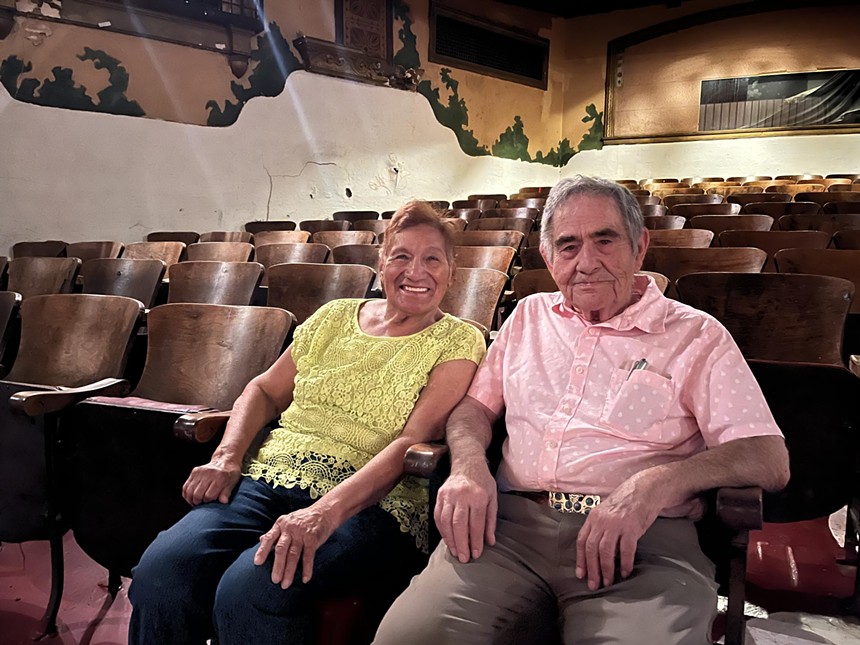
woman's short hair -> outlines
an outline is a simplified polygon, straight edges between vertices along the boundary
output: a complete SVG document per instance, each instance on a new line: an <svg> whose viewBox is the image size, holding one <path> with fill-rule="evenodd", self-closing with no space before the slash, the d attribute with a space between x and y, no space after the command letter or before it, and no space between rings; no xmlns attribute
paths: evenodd
<svg viewBox="0 0 860 645"><path fill-rule="evenodd" d="M609 180L578 175L571 178L563 178L551 189L543 210L541 230L541 246L544 252L549 258L553 257L554 250L552 245L553 233L553 219L555 212L565 204L572 197L584 194L612 198L618 207L634 253L644 228L644 217L636 199L626 188Z"/></svg>
<svg viewBox="0 0 860 645"><path fill-rule="evenodd" d="M427 202L418 200L413 200L400 207L392 216L390 225L386 228L380 256L383 261L392 249L396 235L402 231L417 226L426 225L438 231L443 239L446 254L449 264L453 266L454 260L455 242L451 227L446 224L440 214Z"/></svg>

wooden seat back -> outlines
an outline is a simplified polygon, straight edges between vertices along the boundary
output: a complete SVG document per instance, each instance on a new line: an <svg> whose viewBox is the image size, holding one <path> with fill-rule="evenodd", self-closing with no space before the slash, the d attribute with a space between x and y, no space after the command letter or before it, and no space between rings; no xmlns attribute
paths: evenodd
<svg viewBox="0 0 860 645"><path fill-rule="evenodd" d="M481 218L482 211L477 208L455 208L446 211L445 218L457 218L462 219L468 222ZM491 211L496 209L487 209Z"/></svg>
<svg viewBox="0 0 860 645"><path fill-rule="evenodd" d="M244 223L244 229L255 236L255 244L257 244L256 237L257 233L272 231L292 231L296 230L296 222L291 220L269 220L265 221L252 221Z"/></svg>
<svg viewBox="0 0 860 645"><path fill-rule="evenodd" d="M713 232L715 236L712 245L718 245L717 236L725 230L744 230L767 231L771 230L774 220L771 216L753 214L751 215L701 215L691 218L689 222L690 226L695 229L704 229Z"/></svg>
<svg viewBox="0 0 860 645"><path fill-rule="evenodd" d="M539 209L532 207L513 207L508 206L498 208L485 210L481 212L481 218L526 218L535 221L540 213Z"/></svg>
<svg viewBox="0 0 860 645"><path fill-rule="evenodd" d="M454 241L456 246L508 246L514 248L519 248L524 237L524 233L516 230L468 230L454 233Z"/></svg>
<svg viewBox="0 0 860 645"><path fill-rule="evenodd" d="M725 178L728 181L745 183L753 181L765 181L774 179L772 176L754 175L748 175L746 176L734 176Z"/></svg>
<svg viewBox="0 0 860 645"><path fill-rule="evenodd" d="M22 257L13 259L9 264L8 290L19 292L25 300L33 296L63 293L72 293L82 262L77 258L37 257Z"/></svg>
<svg viewBox="0 0 860 645"><path fill-rule="evenodd" d="M676 230L683 229L686 223L686 219L682 216L668 215L653 215L655 216L646 215L644 218L645 227L650 230Z"/></svg>
<svg viewBox="0 0 860 645"><path fill-rule="evenodd" d="M359 220L353 223L353 229L357 231L371 231L377 236L385 231L390 224L390 220L377 219L375 220Z"/></svg>
<svg viewBox="0 0 860 645"><path fill-rule="evenodd" d="M122 296L134 298L142 302L145 307L150 309L153 305L166 270L164 261L156 259L97 258L84 263L81 270L83 293Z"/></svg>
<svg viewBox="0 0 860 645"><path fill-rule="evenodd" d="M507 274L494 269L484 268L456 268L452 284L448 289L440 305L440 309L457 317L476 321L488 329L492 329L496 311L501 295L508 278Z"/></svg>
<svg viewBox="0 0 860 645"><path fill-rule="evenodd" d="M652 195L650 193L646 194L638 194L634 193L634 196L637 202L640 206L651 205L661 205L661 197Z"/></svg>
<svg viewBox="0 0 860 645"><path fill-rule="evenodd" d="M842 365L843 330L855 291L853 283L844 279L818 275L763 273L694 273L678 278L677 289L681 301L714 316L727 328L746 358Z"/></svg>
<svg viewBox="0 0 860 645"><path fill-rule="evenodd" d="M122 252L124 246L121 242L115 241L86 241L67 244L66 255L69 257L77 257L84 263L91 259L100 258L118 258Z"/></svg>
<svg viewBox="0 0 860 645"><path fill-rule="evenodd" d="M378 269L381 249L380 245L366 244L345 244L331 248L331 254L332 262L336 264L350 264L363 265L369 267L375 271Z"/></svg>
<svg viewBox="0 0 860 645"><path fill-rule="evenodd" d="M272 265L267 271L268 285L268 306L280 307L292 312L296 316L297 322L301 324L320 307L327 302L340 298L365 298L375 277L375 271L367 266L351 264L324 264L293 263Z"/></svg>
<svg viewBox="0 0 860 645"><path fill-rule="evenodd" d="M824 192L825 188L822 184L793 184L791 185L772 185L765 188L765 193L777 193L788 194L797 201L810 201L807 196L816 192ZM799 200L795 197L799 195L804 195Z"/></svg>
<svg viewBox="0 0 860 645"><path fill-rule="evenodd" d="M665 198L671 196L681 198L678 200L670 200L670 203L695 203L695 200L690 199L691 197L702 196L707 197L701 188L680 187L682 188L651 189L651 195L660 197L666 204ZM719 195L710 195L711 198L716 197L723 199Z"/></svg>
<svg viewBox="0 0 860 645"><path fill-rule="evenodd" d="M200 234L192 231L157 231L147 234L146 239L147 242L183 242L186 246L198 242L200 238Z"/></svg>
<svg viewBox="0 0 860 645"><path fill-rule="evenodd" d="M717 194L703 194L701 189L691 189L686 190L696 190L700 192L696 193L686 193L682 194L674 193L667 194L663 196L663 204L670 208L670 213L675 214L672 209L676 206L682 204L704 204L713 205L722 203L724 201L722 196Z"/></svg>
<svg viewBox="0 0 860 645"><path fill-rule="evenodd" d="M79 294L52 294L25 299L21 305L21 340L18 355L6 379L13 382L55 386L77 387L110 377L117 378L123 374L131 340L143 313L143 304L135 299L118 296Z"/></svg>
<svg viewBox="0 0 860 645"><path fill-rule="evenodd" d="M449 208L450 204L449 200L425 200L432 208L438 212L442 212Z"/></svg>
<svg viewBox="0 0 860 645"><path fill-rule="evenodd" d="M470 231L520 231L525 237L532 229L534 224L533 221L527 218L515 217L482 217L477 220L468 223L466 229Z"/></svg>
<svg viewBox="0 0 860 645"><path fill-rule="evenodd" d="M309 241L311 234L306 231L284 230L273 230L271 231L262 231L254 234L254 244L256 248L260 247L267 244L284 244L305 243Z"/></svg>
<svg viewBox="0 0 860 645"><path fill-rule="evenodd" d="M300 221L299 228L304 231L308 231L312 235L322 231L346 231L350 229L351 225L349 221L341 220L315 219Z"/></svg>
<svg viewBox="0 0 860 645"><path fill-rule="evenodd" d="M457 246L455 250L455 263L456 267L473 268L492 268L507 274L509 273L513 259L516 254L516 249L510 247L494 246Z"/></svg>
<svg viewBox="0 0 860 645"><path fill-rule="evenodd" d="M767 258L767 254L760 249L748 247L740 247L724 248L720 247L702 248L651 247L647 250L642 269L664 274L670 281L669 294L673 292L673 286L677 279L684 275L697 272L746 272L755 273L760 272Z"/></svg>
<svg viewBox="0 0 860 645"><path fill-rule="evenodd" d="M821 213L821 206L813 202L753 202L743 205L741 212L743 214L762 214L771 216L776 220L783 215L794 214L808 214L813 215Z"/></svg>
<svg viewBox="0 0 860 645"><path fill-rule="evenodd" d="M774 180L783 180L790 181L796 183L805 180L822 179L824 175L805 173L799 174L788 174L778 175L774 177Z"/></svg>
<svg viewBox="0 0 860 645"><path fill-rule="evenodd" d="M819 230L832 234L839 230L860 228L860 214L838 214L834 215L786 215L779 218L778 225L781 230Z"/></svg>
<svg viewBox="0 0 860 645"><path fill-rule="evenodd" d="M856 405L860 395L860 380L845 368L826 365L750 360L749 364L778 426L784 435L789 454L790 482L780 493L765 493L763 508L765 522L793 522L827 517L847 505L857 506L856 459L860 445L860 408Z"/></svg>
<svg viewBox="0 0 860 645"><path fill-rule="evenodd" d="M775 262L779 273L804 273L843 278L852 282L855 286L860 285L860 250L814 249L804 249L793 248L781 250L775 254ZM850 312L855 313L860 312L860 298L854 300Z"/></svg>
<svg viewBox="0 0 860 645"><path fill-rule="evenodd" d="M725 186L713 186L706 189L706 194L715 194L722 195L727 201L729 196L736 195L748 195L752 194L763 193L764 189L759 186L741 186L727 185Z"/></svg>
<svg viewBox="0 0 860 645"><path fill-rule="evenodd" d="M199 243L212 242L240 242L251 243L253 238L253 234L246 231L211 231L200 234Z"/></svg>
<svg viewBox="0 0 860 645"><path fill-rule="evenodd" d="M11 253L12 258L35 257L65 257L66 253L67 243L59 240L46 240L44 241L24 241L16 243L12 246Z"/></svg>
<svg viewBox="0 0 860 645"><path fill-rule="evenodd" d="M832 239L832 244L835 249L846 250L860 250L860 229L844 229L834 232Z"/></svg>
<svg viewBox="0 0 860 645"><path fill-rule="evenodd" d="M784 193L767 193L760 191L754 193L735 193L731 194L726 197L727 202L740 204L742 207L749 203L756 202L787 202L791 201L791 196Z"/></svg>
<svg viewBox="0 0 860 645"><path fill-rule="evenodd" d="M558 287L553 278L549 270L545 268L525 269L515 275L511 282L511 285L517 301L535 293L550 292L558 291Z"/></svg>
<svg viewBox="0 0 860 645"><path fill-rule="evenodd" d="M710 246L715 234L712 231L700 229L658 229L649 231L649 248L658 247L689 247L698 248Z"/></svg>
<svg viewBox="0 0 860 645"><path fill-rule="evenodd" d="M774 257L775 253L785 248L815 248L822 249L826 248L830 242L830 234L820 231L790 231L774 230L762 231L740 230L726 230L719 234L720 247L753 247L761 249L767 253L767 260L762 270L764 272L775 272Z"/></svg>
<svg viewBox="0 0 860 645"><path fill-rule="evenodd" d="M267 269L275 264L294 263L324 263L328 260L330 249L325 244L307 243L279 243L262 245L256 248L256 260Z"/></svg>
<svg viewBox="0 0 860 645"><path fill-rule="evenodd" d="M151 309L148 318L148 346L145 366L140 381L131 396L168 403L205 406L218 410L229 410L248 382L268 368L277 358L294 321L289 312L278 308L202 304L172 303Z"/></svg>
<svg viewBox="0 0 860 645"><path fill-rule="evenodd" d="M529 208L534 209L537 211L542 211L546 202L546 197L526 197L528 198L505 199L500 200L498 208L500 209L523 208Z"/></svg>
<svg viewBox="0 0 860 645"><path fill-rule="evenodd" d="M229 305L250 305L256 288L260 283L264 269L262 264L255 262L187 261L171 266L168 303L203 303Z"/></svg>
<svg viewBox="0 0 860 645"><path fill-rule="evenodd" d="M0 290L5 290L7 287L8 279L9 259L5 256L0 256Z"/></svg>
<svg viewBox="0 0 860 645"><path fill-rule="evenodd" d="M254 247L250 242L232 241L205 241L187 246L187 261L210 261L233 262L248 262L254 254ZM169 275L172 270L172 266L168 271Z"/></svg>
<svg viewBox="0 0 860 645"><path fill-rule="evenodd" d="M681 216L687 219L701 215L728 215L737 214L742 210L739 204L727 202L720 203L684 203L676 204L669 210L669 214L674 215Z"/></svg>
<svg viewBox="0 0 860 645"><path fill-rule="evenodd" d="M547 268L545 260L540 252L540 249L538 245L525 248L520 253L520 261L523 271L527 271L537 269L543 269ZM505 247L497 247L501 249ZM485 247L488 248L495 248L493 247Z"/></svg>
<svg viewBox="0 0 860 645"><path fill-rule="evenodd" d="M461 200L455 200L451 203L451 207L453 210L462 209L477 209L482 211L488 209L496 208L498 204L499 199L497 196L492 198L480 198ZM506 195L502 195L500 199L506 199Z"/></svg>
<svg viewBox="0 0 860 645"><path fill-rule="evenodd" d="M377 235L370 231L343 230L343 231L321 231L314 233L311 237L311 241L314 243L324 244L331 249L337 246L348 244L373 244Z"/></svg>
<svg viewBox="0 0 860 645"><path fill-rule="evenodd" d="M379 219L379 212L374 210L351 210L347 211L337 211L331 214L334 221L346 221L352 224L357 221L364 220L372 220Z"/></svg>
<svg viewBox="0 0 860 645"><path fill-rule="evenodd" d="M640 204L640 210L644 217L655 216L665 216L668 212L668 208L661 204Z"/></svg>
<svg viewBox="0 0 860 645"><path fill-rule="evenodd" d="M795 197L795 201L800 202L813 202L818 204L822 207L831 202L848 201L855 202L860 202L860 193L847 192L843 193L819 192L798 192ZM860 208L860 203L855 206Z"/></svg>
<svg viewBox="0 0 860 645"><path fill-rule="evenodd" d="M467 197L468 200L492 200L497 202L506 199L508 195L501 193L479 193L477 194L469 194Z"/></svg>
<svg viewBox="0 0 860 645"><path fill-rule="evenodd" d="M176 241L155 241L151 242L139 242L127 244L121 257L128 259L158 259L163 260L168 268L173 264L180 261L185 253L186 245L184 242Z"/></svg>
<svg viewBox="0 0 860 645"><path fill-rule="evenodd" d="M824 214L855 214L860 213L860 200L848 200L844 201L834 201L825 203L822 209ZM848 193L851 194L860 196L860 192L855 193Z"/></svg>

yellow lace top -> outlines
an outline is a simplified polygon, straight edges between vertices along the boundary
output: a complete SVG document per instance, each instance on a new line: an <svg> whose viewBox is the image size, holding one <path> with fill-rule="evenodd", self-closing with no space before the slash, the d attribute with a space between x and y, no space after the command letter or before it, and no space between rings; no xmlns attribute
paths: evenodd
<svg viewBox="0 0 860 645"><path fill-rule="evenodd" d="M364 300L346 299L331 302L321 308L296 330L291 353L297 367L293 402L281 416L279 428L272 431L257 455L246 465L246 474L255 479L263 478L272 485L308 489L313 499L323 495L357 471L399 435L434 366L451 360L464 359L479 363L485 352L484 339L474 327L448 314L421 332L403 337L374 337L361 332L358 322L358 310ZM426 483L407 476L378 504L397 519L402 531L411 533L422 550L427 551L428 501Z"/></svg>

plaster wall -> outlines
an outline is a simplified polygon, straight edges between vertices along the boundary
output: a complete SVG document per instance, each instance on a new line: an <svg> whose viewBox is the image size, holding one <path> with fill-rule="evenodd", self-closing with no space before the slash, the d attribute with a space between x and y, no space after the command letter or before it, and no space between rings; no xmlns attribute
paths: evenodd
<svg viewBox="0 0 860 645"><path fill-rule="evenodd" d="M250 100L233 127L219 128L44 107L19 102L0 91L0 139L3 147L0 170L0 255L18 240L60 238L68 241L114 239L126 242L139 241L152 230L238 230L245 221L257 219L307 219L325 217L341 209L393 209L411 198L459 200L471 192L514 192L522 185L551 185L558 177L558 168L491 157L469 157L460 150L453 132L437 123L423 96L301 72L292 73L281 96Z"/></svg>

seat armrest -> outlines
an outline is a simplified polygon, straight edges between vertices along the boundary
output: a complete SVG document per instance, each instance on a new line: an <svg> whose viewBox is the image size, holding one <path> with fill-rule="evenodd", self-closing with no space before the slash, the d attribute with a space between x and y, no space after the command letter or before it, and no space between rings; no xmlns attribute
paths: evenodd
<svg viewBox="0 0 860 645"><path fill-rule="evenodd" d="M206 443L223 431L231 415L231 411L218 411L214 412L204 412L184 414L177 418L173 426L174 435L178 438L193 443Z"/></svg>
<svg viewBox="0 0 860 645"><path fill-rule="evenodd" d="M408 448L404 456L404 473L406 474L429 478L439 465L442 459L448 452L448 446L443 444L419 443L413 445Z"/></svg>
<svg viewBox="0 0 860 645"><path fill-rule="evenodd" d="M735 488L725 487L717 490L716 509L716 514L721 523L736 530L747 530L758 529L762 527L763 516L762 489L758 487Z"/></svg>
<svg viewBox="0 0 860 645"><path fill-rule="evenodd" d="M73 388L63 388L40 391L23 391L13 394L10 398L10 408L33 417L61 411L87 398L94 396L115 396L119 397L127 395L130 390L129 382L123 379L107 378L84 386Z"/></svg>

